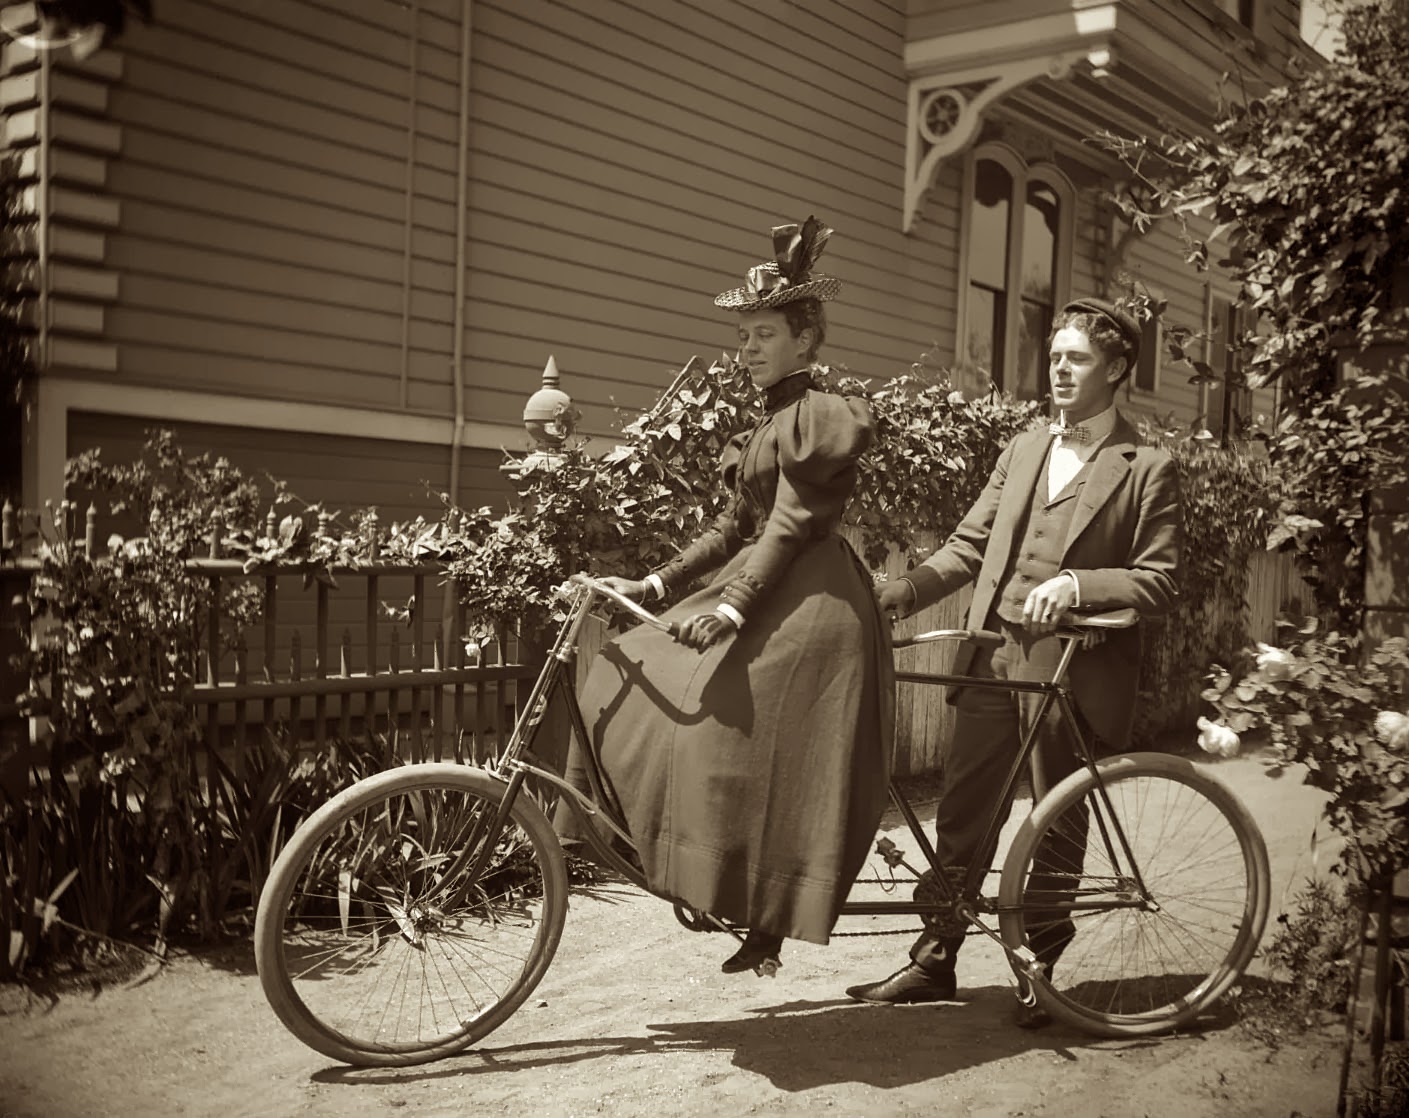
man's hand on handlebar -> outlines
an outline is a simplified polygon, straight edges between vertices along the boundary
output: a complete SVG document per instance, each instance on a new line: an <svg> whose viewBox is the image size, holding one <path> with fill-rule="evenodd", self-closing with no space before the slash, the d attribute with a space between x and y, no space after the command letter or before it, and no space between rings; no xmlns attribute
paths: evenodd
<svg viewBox="0 0 1409 1118"><path fill-rule="evenodd" d="M874 588L877 602L882 611L894 612L904 617L910 613L915 603L914 588L910 582L904 579L896 579L881 583Z"/></svg>
<svg viewBox="0 0 1409 1118"><path fill-rule="evenodd" d="M734 622L722 614L712 611L693 615L681 623L676 639L686 646L701 652L724 639L736 630Z"/></svg>

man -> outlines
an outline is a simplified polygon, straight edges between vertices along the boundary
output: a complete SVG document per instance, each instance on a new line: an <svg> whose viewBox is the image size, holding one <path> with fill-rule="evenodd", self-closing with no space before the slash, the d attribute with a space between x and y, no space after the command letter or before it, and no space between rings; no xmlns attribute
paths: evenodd
<svg viewBox="0 0 1409 1118"><path fill-rule="evenodd" d="M962 647L954 672L1006 679L1051 679L1061 648L1052 634L1072 609L1093 612L1133 607L1145 616L1166 612L1175 604L1180 542L1180 506L1176 468L1167 453L1140 445L1137 433L1113 406L1114 395L1137 361L1141 330L1133 317L1106 300L1091 298L1068 303L1056 317L1050 347L1051 396L1062 421L1018 436L1003 450L983 492L943 548L902 577L876 588L881 607L908 615L976 582L967 625L1001 633L1004 643L994 650ZM942 760L943 785L936 818L938 861L955 878L976 858L989 865L995 850L978 848L996 799L1042 696L968 687L957 692L955 731ZM1137 691L1139 636L1136 628L1114 631L1104 643L1076 652L1068 677L1084 735L1116 749L1128 746ZM928 926L911 951L911 963L882 981L850 987L847 994L860 1001L895 1004L952 1000L956 991L955 959L964 939L963 927L941 920ZM1053 785L1079 764L1064 729L1054 717L1042 730L1040 753L1046 777ZM1030 944L1044 967L1054 967L1070 938L1070 922L1052 925L1046 942ZM1016 1023L1026 1028L1047 1024L1047 1016L1020 992Z"/></svg>

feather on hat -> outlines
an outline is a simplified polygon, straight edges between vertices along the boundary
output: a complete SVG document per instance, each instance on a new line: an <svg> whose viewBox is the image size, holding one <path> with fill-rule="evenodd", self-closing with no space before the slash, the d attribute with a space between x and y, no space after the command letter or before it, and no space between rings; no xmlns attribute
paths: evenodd
<svg viewBox="0 0 1409 1118"><path fill-rule="evenodd" d="M722 293L714 298L715 305L728 310L745 311L771 308L796 300L810 298L823 301L835 298L841 287L840 279L821 274L813 275L811 271L833 232L812 215L801 225L789 224L772 227L774 258L748 269L745 285Z"/></svg>

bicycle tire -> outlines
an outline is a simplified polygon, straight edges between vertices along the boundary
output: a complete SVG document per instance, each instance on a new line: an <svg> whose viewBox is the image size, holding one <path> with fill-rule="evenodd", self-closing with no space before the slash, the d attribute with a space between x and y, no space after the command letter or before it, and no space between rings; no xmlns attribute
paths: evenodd
<svg viewBox="0 0 1409 1118"><path fill-rule="evenodd" d="M1067 777L1042 800L1017 832L1003 866L999 895L1000 931L1009 948L1028 946L1043 963L1056 959L1046 980L1032 983L1037 1001L1057 1020L1104 1037L1146 1036L1191 1025L1228 991L1251 961L1265 927L1271 890L1266 846L1253 817L1224 783L1181 757L1150 753L1125 755L1099 763L1109 809L1101 804L1094 775L1086 768ZM1092 906L1131 901L1138 894L1137 876L1149 890L1153 905L1056 913L1049 905L1071 898ZM1125 835L1139 871L1134 874L1112 823Z"/></svg>
<svg viewBox="0 0 1409 1118"><path fill-rule="evenodd" d="M527 794L516 796L482 873L470 883L467 859L458 858L475 826L492 821L508 786L503 781L458 764L430 763L404 766L366 778L335 796L301 824L273 866L258 903L255 931L256 964L263 990L277 1017L301 1041L332 1059L361 1066L402 1066L428 1062L460 1051L501 1025L537 986L557 948L566 915L568 883L562 849L544 814Z"/></svg>

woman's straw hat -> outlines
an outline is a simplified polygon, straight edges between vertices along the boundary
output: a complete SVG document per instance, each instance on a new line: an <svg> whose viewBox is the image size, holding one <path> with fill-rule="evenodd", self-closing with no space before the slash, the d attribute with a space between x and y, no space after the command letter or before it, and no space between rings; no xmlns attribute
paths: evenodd
<svg viewBox="0 0 1409 1118"><path fill-rule="evenodd" d="M812 275L812 269L833 231L810 215L802 225L790 224L773 227L772 231L775 259L761 263L749 269L744 286L732 289L715 297L715 305L728 310L745 311L773 308L792 301L809 298L824 301L835 298L841 287L840 279L820 274Z"/></svg>

